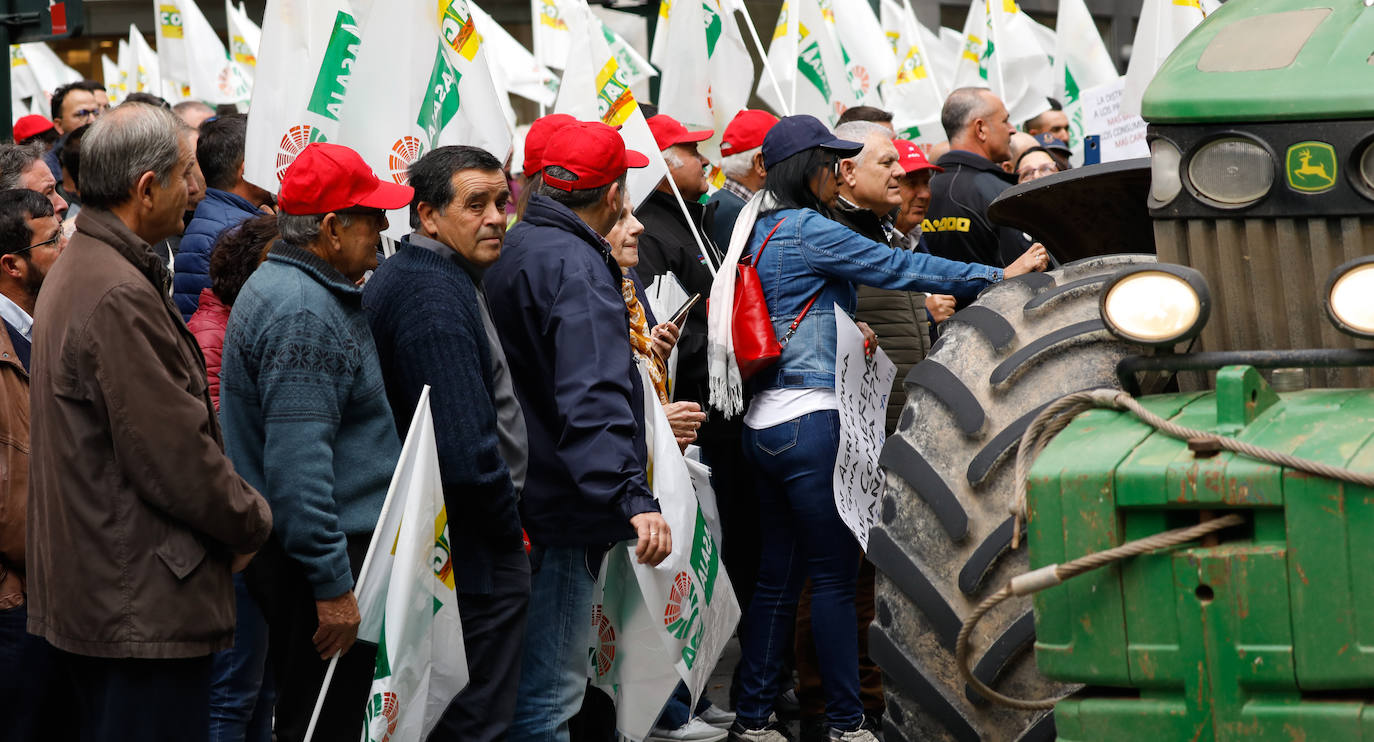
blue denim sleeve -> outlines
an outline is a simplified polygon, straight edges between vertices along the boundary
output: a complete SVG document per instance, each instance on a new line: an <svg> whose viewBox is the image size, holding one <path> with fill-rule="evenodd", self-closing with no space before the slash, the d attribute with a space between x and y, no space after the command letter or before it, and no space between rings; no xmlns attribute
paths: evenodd
<svg viewBox="0 0 1374 742"><path fill-rule="evenodd" d="M962 299L972 298L984 288L1003 279L1003 269L982 264L953 261L921 252L902 250L871 240L838 223L810 210L801 211L794 229L800 254L811 270L820 274L878 288L950 294Z"/></svg>

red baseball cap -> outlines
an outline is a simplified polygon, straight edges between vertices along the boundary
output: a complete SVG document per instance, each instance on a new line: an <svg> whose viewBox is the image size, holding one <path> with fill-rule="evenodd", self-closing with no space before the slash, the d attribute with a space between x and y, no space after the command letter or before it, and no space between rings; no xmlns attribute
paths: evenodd
<svg viewBox="0 0 1374 742"><path fill-rule="evenodd" d="M414 191L411 187L381 180L354 150L338 144L316 142L306 146L286 170L280 186L278 205L283 212L292 215L324 214L354 207L397 209L410 204Z"/></svg>
<svg viewBox="0 0 1374 742"><path fill-rule="evenodd" d="M542 169L542 158L550 137L557 131L567 125L577 123L577 119L571 115L554 113L538 118L531 125L525 137L525 145L523 167L525 178L531 178Z"/></svg>
<svg viewBox="0 0 1374 742"><path fill-rule="evenodd" d="M760 147L767 133L780 119L766 111L751 109L743 109L730 122L725 129L720 147L721 155L727 156L744 152Z"/></svg>
<svg viewBox="0 0 1374 742"><path fill-rule="evenodd" d="M682 124L675 119L665 114L658 114L647 119L649 127L654 136L657 147L661 151L665 150L672 146L679 144L700 142L709 138L714 134L714 130L689 130Z"/></svg>
<svg viewBox="0 0 1374 742"><path fill-rule="evenodd" d="M626 149L623 138L617 130L599 121L591 122L576 122L560 128L549 139L545 150L547 154L540 167L559 166L579 176L576 180L565 180L551 176L547 171L542 175L545 183L566 191L597 188L613 182L630 168L641 168L649 165L649 159L641 153Z"/></svg>
<svg viewBox="0 0 1374 742"><path fill-rule="evenodd" d="M899 163L907 174L923 170L932 170L936 172L944 172L943 168L931 163L919 146L908 140L896 139L892 141L899 153Z"/></svg>
<svg viewBox="0 0 1374 742"><path fill-rule="evenodd" d="M37 114L29 114L20 118L13 126L13 137L15 142L21 142L26 139L54 128L53 123L45 117Z"/></svg>

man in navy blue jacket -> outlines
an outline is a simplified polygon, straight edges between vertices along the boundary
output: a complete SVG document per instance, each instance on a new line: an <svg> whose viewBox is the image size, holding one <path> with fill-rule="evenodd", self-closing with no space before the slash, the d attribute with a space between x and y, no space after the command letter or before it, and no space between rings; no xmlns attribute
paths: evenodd
<svg viewBox="0 0 1374 742"><path fill-rule="evenodd" d="M626 150L618 131L598 122L569 125L554 134L544 152L543 184L530 201L523 220L510 232L499 260L484 276L492 314L511 368L515 389L525 414L529 441L529 466L520 512L531 543L532 583L524 655L511 740L568 740L568 721L580 708L586 681L585 664L592 638L589 618L599 560L611 544L637 538L636 556L642 563L657 564L671 552L671 534L652 495L645 472L644 393L629 345L628 313L621 292L621 273L604 238L616 224L623 207L626 169L649 164L642 154Z"/></svg>
<svg viewBox="0 0 1374 742"><path fill-rule="evenodd" d="M211 250L221 233L245 220L263 214L259 207L271 202L271 193L243 179L246 126L246 116L237 114L208 120L201 124L196 149L197 159L206 182L205 197L196 208L180 242L174 264L174 300L186 321L197 309L202 290L210 288L209 263Z"/></svg>
<svg viewBox="0 0 1374 742"><path fill-rule="evenodd" d="M406 236L396 254L382 264L365 285L363 296L398 432L405 435L425 385L429 385L437 449L470 682L442 714L431 738L485 742L505 739L514 712L530 586L530 566L523 545L517 499L524 478L526 441L524 420L482 288L483 272L500 257L510 193L498 159L482 149L466 146L448 146L432 150L410 166L412 234Z"/></svg>

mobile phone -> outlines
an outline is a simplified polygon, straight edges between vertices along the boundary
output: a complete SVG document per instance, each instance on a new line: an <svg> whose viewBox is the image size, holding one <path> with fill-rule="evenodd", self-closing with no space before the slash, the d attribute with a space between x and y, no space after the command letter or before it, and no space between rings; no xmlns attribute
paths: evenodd
<svg viewBox="0 0 1374 742"><path fill-rule="evenodd" d="M701 294L698 293L691 296L674 314L670 322L681 330L682 324L690 310L701 298Z"/></svg>

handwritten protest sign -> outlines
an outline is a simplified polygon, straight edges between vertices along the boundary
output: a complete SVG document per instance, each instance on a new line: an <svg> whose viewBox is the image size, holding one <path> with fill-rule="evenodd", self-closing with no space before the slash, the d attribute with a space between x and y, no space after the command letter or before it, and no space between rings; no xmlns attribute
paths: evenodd
<svg viewBox="0 0 1374 742"><path fill-rule="evenodd" d="M1123 93L1124 77L1083 91L1080 98L1083 114L1083 134L1100 136L1101 163L1150 156L1146 140L1146 122L1138 115L1124 115L1120 110Z"/></svg>
<svg viewBox="0 0 1374 742"><path fill-rule="evenodd" d="M839 448L833 476L834 494L839 515L866 551L869 528L877 521L878 501L884 487L884 474L877 462L885 439L886 407L897 369L880 348L871 359L865 357L863 336L858 327L842 308L835 305L837 337L835 384L839 407L840 427Z"/></svg>

